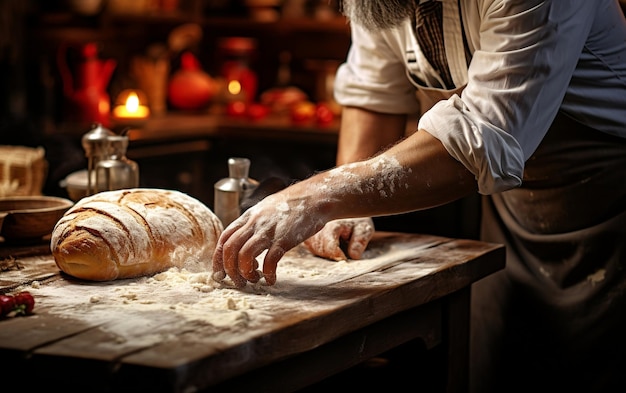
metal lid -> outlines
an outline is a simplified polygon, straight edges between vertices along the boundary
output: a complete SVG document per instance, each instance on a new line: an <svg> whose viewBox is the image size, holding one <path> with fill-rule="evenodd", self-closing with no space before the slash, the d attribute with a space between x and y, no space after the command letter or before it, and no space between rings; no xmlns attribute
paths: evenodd
<svg viewBox="0 0 626 393"><path fill-rule="evenodd" d="M111 136L115 136L116 134L110 130L104 127L99 123L94 123L91 130L84 134L81 140L82 145L84 150L87 157L91 157L95 155L102 155L108 145L108 138Z"/></svg>
<svg viewBox="0 0 626 393"><path fill-rule="evenodd" d="M228 160L229 177L234 178L243 179L248 177L249 170L251 162L248 158L233 157Z"/></svg>

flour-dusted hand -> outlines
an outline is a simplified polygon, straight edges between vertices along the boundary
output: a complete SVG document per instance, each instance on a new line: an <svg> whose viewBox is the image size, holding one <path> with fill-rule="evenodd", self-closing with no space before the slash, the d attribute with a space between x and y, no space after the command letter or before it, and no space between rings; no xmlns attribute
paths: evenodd
<svg viewBox="0 0 626 393"><path fill-rule="evenodd" d="M304 244L312 253L321 257L339 261L349 259L360 259L374 233L374 226L372 218L359 218L357 219L341 219L328 222L323 229L311 237L305 240Z"/></svg>
<svg viewBox="0 0 626 393"><path fill-rule="evenodd" d="M218 241L213 258L213 278L219 282L228 276L236 286L243 287L248 282L257 283L263 276L268 285L276 283L276 270L278 262L286 252L310 238L327 226L320 234L307 242L317 254L333 259L360 258L373 234L374 228L371 217L406 211L418 195L414 193L433 195L438 187L430 176L425 178L412 175L412 169L401 164L395 155L380 154L367 160L343 165L314 175L266 197L244 213L224 230ZM415 181L417 188L410 187L409 180ZM267 249L262 262L257 259ZM448 156L442 146L438 151ZM347 252L340 250L345 242ZM439 144L433 137L424 137ZM262 263L262 275L258 270ZM456 165L461 165L455 161L448 159Z"/></svg>
<svg viewBox="0 0 626 393"><path fill-rule="evenodd" d="M247 282L257 283L261 277L258 264L257 257L267 250L262 266L263 276L270 286L276 283L276 270L278 262L286 252L299 244L322 228L327 220L319 213L318 202L314 203L307 197L290 198L288 192L281 192L269 196L250 209L226 228L219 239L213 259L213 278L219 281L223 280L226 276L230 277L235 285L239 287L245 286Z"/></svg>

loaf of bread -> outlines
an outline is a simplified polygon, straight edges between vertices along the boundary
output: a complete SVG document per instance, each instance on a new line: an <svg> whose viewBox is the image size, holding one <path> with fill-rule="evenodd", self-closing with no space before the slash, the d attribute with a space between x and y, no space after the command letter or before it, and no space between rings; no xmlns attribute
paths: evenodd
<svg viewBox="0 0 626 393"><path fill-rule="evenodd" d="M51 250L57 265L62 271L77 278L96 281L104 281L150 275L174 267L179 267L194 271L210 270L212 256L223 227L216 215L205 205L196 199L178 191L157 189L139 188L102 192L79 200L57 223L51 236Z"/></svg>

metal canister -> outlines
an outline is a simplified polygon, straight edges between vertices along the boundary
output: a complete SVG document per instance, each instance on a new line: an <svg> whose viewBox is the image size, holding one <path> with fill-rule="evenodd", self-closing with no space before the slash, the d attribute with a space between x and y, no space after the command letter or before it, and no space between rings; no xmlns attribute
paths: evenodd
<svg viewBox="0 0 626 393"><path fill-rule="evenodd" d="M215 183L214 190L214 212L221 221L224 227L228 226L233 221L240 216L241 212L240 206L239 204L241 191L238 179L232 178L224 178Z"/></svg>
<svg viewBox="0 0 626 393"><path fill-rule="evenodd" d="M241 194L240 198L240 202L245 198L249 197L252 192L258 187L259 183L255 180L249 177L249 171L251 163L248 158L239 158L229 158L228 162L229 172L229 177L232 178L238 179L240 186Z"/></svg>
<svg viewBox="0 0 626 393"><path fill-rule="evenodd" d="M139 171L138 164L126 157L126 153L128 145L128 136L114 135L107 138L107 145L108 157L98 162L95 168L95 174L96 192L133 188L139 187Z"/></svg>
<svg viewBox="0 0 626 393"><path fill-rule="evenodd" d="M229 177L222 179L215 183L214 188L214 212L222 222L223 226L227 226L241 215L241 202L254 191L258 185L257 181L249 177L250 160L246 158L230 158L228 161Z"/></svg>
<svg viewBox="0 0 626 393"><path fill-rule="evenodd" d="M91 195L96 192L95 177L95 169L98 162L109 157L108 148L109 144L108 137L117 135L110 130L104 127L99 123L94 123L90 131L83 135L81 142L86 156L88 160L87 177L87 185L86 196Z"/></svg>

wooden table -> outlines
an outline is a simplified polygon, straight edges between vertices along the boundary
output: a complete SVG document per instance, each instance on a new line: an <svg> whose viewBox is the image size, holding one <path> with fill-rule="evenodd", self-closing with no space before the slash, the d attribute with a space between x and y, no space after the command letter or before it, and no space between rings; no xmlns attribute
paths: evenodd
<svg viewBox="0 0 626 393"><path fill-rule="evenodd" d="M254 285L241 290L211 282L209 273L170 271L151 277L103 283L93 283L75 280L60 273L45 246L22 248L0 247L0 288L5 292L30 291L36 298L35 314L24 317L10 317L0 320L0 356L3 376L22 381L20 390L61 388L65 391L98 392L182 392L250 390L280 392L300 389L416 338L422 339L428 349L443 344L447 354L447 392L467 391L468 373L469 302L472 283L504 267L504 246L476 241L394 233L377 233L362 261L331 262L313 256L300 247L288 252L279 265L276 286Z"/></svg>

